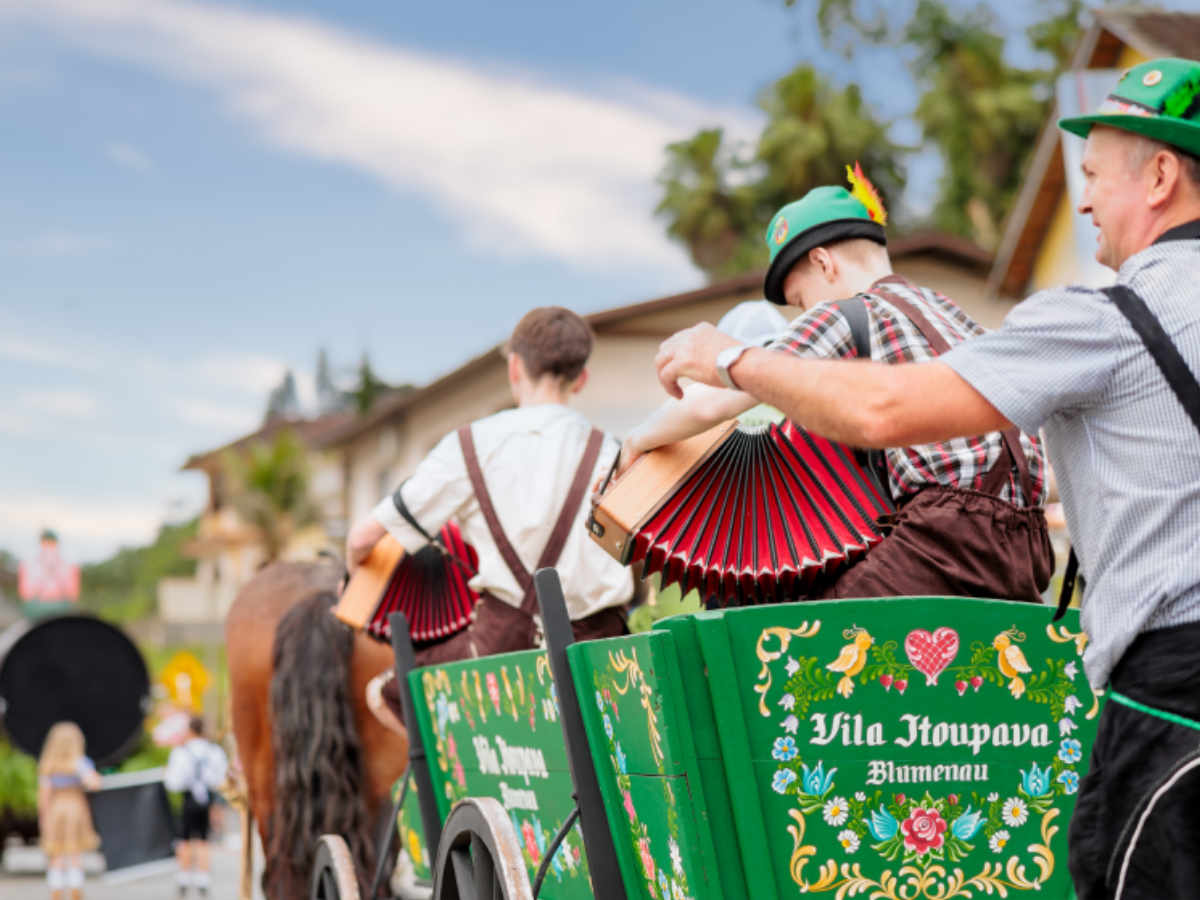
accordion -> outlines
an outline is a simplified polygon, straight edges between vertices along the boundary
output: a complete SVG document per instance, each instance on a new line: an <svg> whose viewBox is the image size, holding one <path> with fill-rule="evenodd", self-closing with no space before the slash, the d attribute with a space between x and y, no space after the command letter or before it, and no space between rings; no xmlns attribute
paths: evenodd
<svg viewBox="0 0 1200 900"><path fill-rule="evenodd" d="M684 592L698 590L703 599L738 605L795 600L808 596L817 577L853 563L884 537L876 518L894 512L893 504L868 467L859 463L852 449L813 435L789 422L747 427L734 419L700 435L650 452L596 499L587 525L593 538L623 564L644 563L643 577L660 572L662 588L678 582Z"/></svg>
<svg viewBox="0 0 1200 900"><path fill-rule="evenodd" d="M391 641L391 631L388 618L393 612L403 612L410 624L410 634L414 643L420 645L441 641L464 629L471 621L478 596L469 586L468 581L477 572L478 558L475 549L464 540L457 525L451 521L437 534L435 541L411 555L391 535L385 535L350 581L333 613L344 623L382 642Z"/></svg>

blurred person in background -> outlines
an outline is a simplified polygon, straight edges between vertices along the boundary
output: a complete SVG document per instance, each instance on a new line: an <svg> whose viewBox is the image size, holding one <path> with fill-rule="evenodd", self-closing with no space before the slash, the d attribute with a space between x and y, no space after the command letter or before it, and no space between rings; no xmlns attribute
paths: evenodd
<svg viewBox="0 0 1200 900"><path fill-rule="evenodd" d="M187 740L170 752L164 782L168 791L183 792L182 826L179 840L176 845L176 858L178 863L177 882L179 896L186 896L193 879L201 897L206 896L211 885L211 863L208 843L214 794L224 781L228 771L228 759L221 747L205 738L203 720L196 715L190 720ZM196 870L194 878L192 872L193 862Z"/></svg>
<svg viewBox="0 0 1200 900"><path fill-rule="evenodd" d="M85 755L85 739L79 727L74 722L60 722L53 726L46 738L38 765L38 808L42 847L48 858L47 880L52 900L61 900L65 888L72 900L80 900L84 883L82 853L98 848L100 840L94 828L85 792L100 788L100 778L91 759Z"/></svg>

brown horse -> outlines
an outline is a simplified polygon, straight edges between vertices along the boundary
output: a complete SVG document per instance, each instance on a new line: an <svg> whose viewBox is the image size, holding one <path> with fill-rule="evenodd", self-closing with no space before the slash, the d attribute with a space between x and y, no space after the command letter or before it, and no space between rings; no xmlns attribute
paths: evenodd
<svg viewBox="0 0 1200 900"><path fill-rule="evenodd" d="M369 878L374 859L375 823L389 813L389 790L407 765L407 741L382 727L366 707L365 688L368 681L393 663L391 649L360 634L352 636L328 611L335 602L340 567L330 564L279 563L266 567L244 586L233 603L226 621L226 644L231 686L233 728L248 787L250 813L257 821L268 860L262 883L267 896L283 900L306 896L316 841L324 833L342 834L349 843L361 878Z"/></svg>

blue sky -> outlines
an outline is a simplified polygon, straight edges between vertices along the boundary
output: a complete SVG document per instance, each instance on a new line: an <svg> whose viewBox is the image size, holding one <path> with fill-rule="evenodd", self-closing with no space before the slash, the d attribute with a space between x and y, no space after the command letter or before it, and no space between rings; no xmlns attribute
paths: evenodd
<svg viewBox="0 0 1200 900"><path fill-rule="evenodd" d="M43 525L59 529L67 557L87 561L149 538L160 521L194 512L203 497L203 477L177 470L189 454L223 444L257 426L268 390L290 366L307 387L321 345L337 365L352 366L365 350L385 380L426 382L501 339L524 310L553 302L586 312L692 288L702 281L651 215L664 144L717 123L748 139L760 123L752 102L758 90L802 60L812 60L861 85L869 100L891 117L909 111L917 98L894 52L880 50L851 67L819 46L808 15L771 0L403 3L396 0L240 0L0 0L0 397L0 545L26 557ZM914 174L918 204L937 173L928 159ZM1003 9L1016 24L1035 6L1023 0Z"/></svg>

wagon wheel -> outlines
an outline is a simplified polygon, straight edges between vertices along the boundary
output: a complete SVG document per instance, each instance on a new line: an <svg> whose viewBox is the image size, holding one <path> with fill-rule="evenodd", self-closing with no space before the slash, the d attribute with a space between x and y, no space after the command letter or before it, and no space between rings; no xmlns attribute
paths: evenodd
<svg viewBox="0 0 1200 900"><path fill-rule="evenodd" d="M491 798L466 798L453 807L443 827L436 862L433 897L437 900L532 900L532 893L519 842L506 812L499 802Z"/></svg>
<svg viewBox="0 0 1200 900"><path fill-rule="evenodd" d="M361 900L359 884L352 856L344 839L338 835L323 835L317 845L310 891L310 900Z"/></svg>

